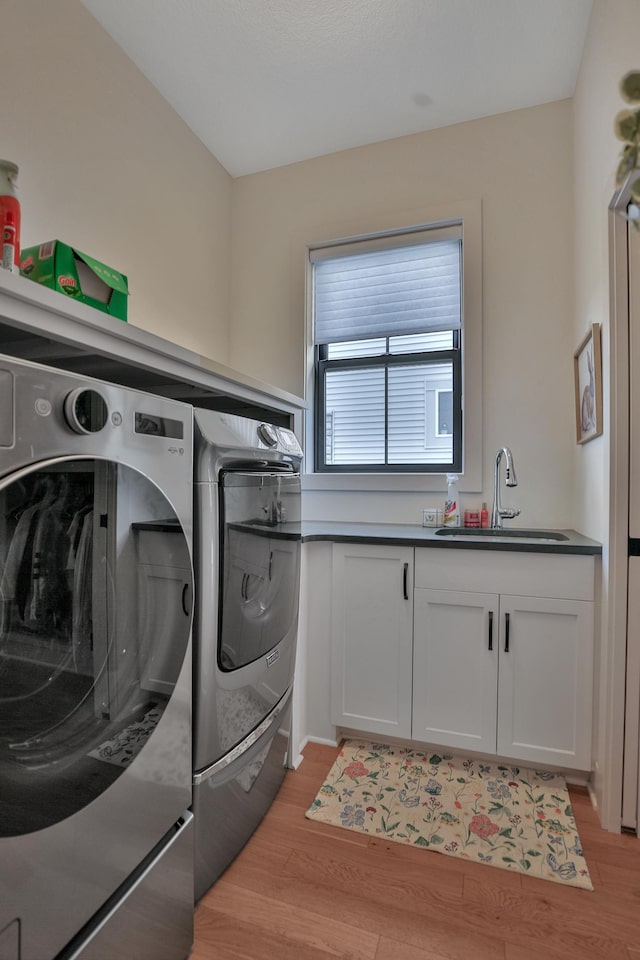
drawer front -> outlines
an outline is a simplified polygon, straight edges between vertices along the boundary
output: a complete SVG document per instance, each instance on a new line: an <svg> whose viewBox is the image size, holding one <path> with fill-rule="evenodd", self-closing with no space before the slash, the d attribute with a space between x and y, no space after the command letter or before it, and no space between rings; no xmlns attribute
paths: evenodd
<svg viewBox="0 0 640 960"><path fill-rule="evenodd" d="M563 599L593 600L595 591L595 560L594 556L540 554L508 551L496 551L449 549L439 547L432 549L415 549L415 586L419 588L536 596Z"/></svg>

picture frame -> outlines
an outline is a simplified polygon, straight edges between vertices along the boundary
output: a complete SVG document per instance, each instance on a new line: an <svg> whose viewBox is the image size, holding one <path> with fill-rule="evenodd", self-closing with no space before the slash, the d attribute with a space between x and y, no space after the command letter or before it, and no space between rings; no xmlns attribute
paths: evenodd
<svg viewBox="0 0 640 960"><path fill-rule="evenodd" d="M595 322L574 353L575 412L576 416L576 436L578 444L586 443L603 433L602 388L601 325Z"/></svg>

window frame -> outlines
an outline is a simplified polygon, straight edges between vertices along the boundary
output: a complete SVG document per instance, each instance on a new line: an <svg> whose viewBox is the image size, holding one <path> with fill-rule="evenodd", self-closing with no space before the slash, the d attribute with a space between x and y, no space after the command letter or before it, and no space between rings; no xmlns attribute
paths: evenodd
<svg viewBox="0 0 640 960"><path fill-rule="evenodd" d="M364 494L387 493L442 494L443 474L421 473L378 473L373 467L369 473L341 473L315 472L313 460L315 424L315 383L313 305L313 271L311 256L316 249L374 236L400 235L409 231L456 223L462 225L463 243L463 284L464 338L461 349L462 369L462 406L464 422L463 467L460 476L460 492L481 492L483 488L483 245L482 202L480 198L469 198L413 207L408 217L406 207L356 214L347 219L328 221L323 219L300 230L292 239L292 269L302 269L305 280L303 298L306 318L305 375L305 398L307 406L304 430L305 455L302 481L303 491L331 494L335 492Z"/></svg>

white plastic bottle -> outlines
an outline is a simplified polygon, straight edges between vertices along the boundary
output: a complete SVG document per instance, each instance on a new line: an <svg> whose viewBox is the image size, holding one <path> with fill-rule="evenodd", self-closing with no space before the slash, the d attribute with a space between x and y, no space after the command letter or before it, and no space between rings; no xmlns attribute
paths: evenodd
<svg viewBox="0 0 640 960"><path fill-rule="evenodd" d="M447 495L445 503L444 518L444 522L445 526L460 526L460 508L458 486L459 477L455 474L446 474L447 484Z"/></svg>

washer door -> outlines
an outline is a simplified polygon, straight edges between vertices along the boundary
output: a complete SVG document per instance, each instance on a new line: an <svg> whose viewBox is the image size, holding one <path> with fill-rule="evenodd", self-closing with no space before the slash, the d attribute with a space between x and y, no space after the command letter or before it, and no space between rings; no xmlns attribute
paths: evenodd
<svg viewBox="0 0 640 960"><path fill-rule="evenodd" d="M155 484L133 468L104 460L78 457L49 460L0 480L0 837L18 836L48 827L76 813L105 791L125 772L152 736L171 697L187 650L191 623L192 573L188 541L172 506Z"/></svg>

